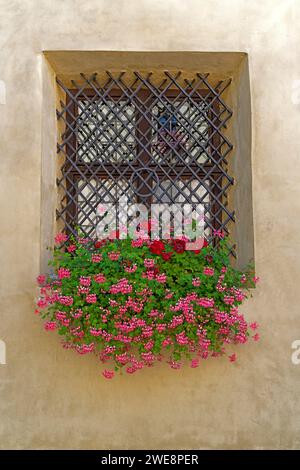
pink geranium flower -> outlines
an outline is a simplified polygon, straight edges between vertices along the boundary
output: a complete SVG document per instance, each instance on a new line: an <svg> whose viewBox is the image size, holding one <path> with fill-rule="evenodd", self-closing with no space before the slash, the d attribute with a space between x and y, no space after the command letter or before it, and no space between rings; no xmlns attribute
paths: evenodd
<svg viewBox="0 0 300 470"><path fill-rule="evenodd" d="M46 331L52 331L56 330L57 326L56 322L51 321L47 321L46 323L45 321L44 327Z"/></svg>
<svg viewBox="0 0 300 470"><path fill-rule="evenodd" d="M204 267L203 273L208 276L213 276L214 274L214 268L208 267Z"/></svg>
<svg viewBox="0 0 300 470"><path fill-rule="evenodd" d="M102 372L102 375L107 379L111 379L113 378L115 374L114 375L114 371L106 369Z"/></svg>
<svg viewBox="0 0 300 470"><path fill-rule="evenodd" d="M89 287L91 284L91 277L89 276L81 276L79 280L81 286L85 287Z"/></svg>
<svg viewBox="0 0 300 470"><path fill-rule="evenodd" d="M145 259L144 262L144 266L147 268L151 268L155 266L155 260L153 259Z"/></svg>
<svg viewBox="0 0 300 470"><path fill-rule="evenodd" d="M99 283L103 283L106 282L106 279L104 275L100 273L98 274L96 274L94 278L95 282Z"/></svg>
<svg viewBox="0 0 300 470"><path fill-rule="evenodd" d="M103 254L92 254L92 262L95 263L101 262L103 258L102 255Z"/></svg>
<svg viewBox="0 0 300 470"><path fill-rule="evenodd" d="M124 269L127 273L133 273L137 270L137 266L138 265L134 264L130 266L125 266Z"/></svg>
<svg viewBox="0 0 300 470"><path fill-rule="evenodd" d="M229 357L229 361L231 362L235 362L237 359L237 357L235 353L232 354L227 357Z"/></svg>
<svg viewBox="0 0 300 470"><path fill-rule="evenodd" d="M197 278L193 278L192 283L193 286L196 287L200 286L201 285L201 281L199 277L195 277Z"/></svg>
<svg viewBox="0 0 300 470"><path fill-rule="evenodd" d="M60 279L69 278L71 275L71 273L69 269L65 268L64 269L63 267L58 269L58 278Z"/></svg>
<svg viewBox="0 0 300 470"><path fill-rule="evenodd" d="M117 261L118 260L120 256L120 252L109 252L108 255L109 259L113 261Z"/></svg>
<svg viewBox="0 0 300 470"><path fill-rule="evenodd" d="M68 238L66 234L62 233L58 233L55 237L55 243L59 245L60 244L64 243Z"/></svg>
<svg viewBox="0 0 300 470"><path fill-rule="evenodd" d="M46 276L44 275L40 275L37 277L37 281L39 285L43 285L46 281Z"/></svg>
<svg viewBox="0 0 300 470"><path fill-rule="evenodd" d="M160 283L165 283L167 279L167 277L165 273L161 273L163 274L158 274L156 277L156 281Z"/></svg>
<svg viewBox="0 0 300 470"><path fill-rule="evenodd" d="M193 359L192 360L190 366L193 368L197 368L199 365L199 358L195 358Z"/></svg>
<svg viewBox="0 0 300 470"><path fill-rule="evenodd" d="M88 304L89 303L92 304L97 302L97 295L95 294L89 294L86 296L86 300Z"/></svg>

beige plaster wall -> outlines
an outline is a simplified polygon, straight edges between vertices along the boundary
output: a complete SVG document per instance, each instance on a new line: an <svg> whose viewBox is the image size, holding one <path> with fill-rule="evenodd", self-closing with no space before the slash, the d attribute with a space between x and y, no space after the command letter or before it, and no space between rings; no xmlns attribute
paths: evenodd
<svg viewBox="0 0 300 470"><path fill-rule="evenodd" d="M300 192L299 177L300 163L299 152L300 98L299 94L300 2L296 0L203 0L130 0L124 1L78 0L0 0L0 78L6 86L6 101L1 87L0 105L1 279L0 339L5 341L7 349L7 365L0 365L0 447L6 448L297 448L300 444L300 367L291 363L291 341L300 338L300 289L299 210ZM40 320L33 315L33 298L36 294L34 279L38 273L47 233L41 224L41 214L52 202L42 190L42 172L52 171L45 156L55 157L55 132L42 134L42 122L56 118L45 112L56 97L44 92L54 78L42 57L42 50L82 50L247 52L249 57L252 110L252 140L253 194L256 269L263 281L244 308L244 315L261 323L262 342L237 349L238 361L234 366L224 359L206 361L197 371L187 368L175 372L163 366L131 377L118 377L111 382L102 380L97 363L90 357L79 357L62 349L56 336L42 331ZM49 198L53 198L54 185L48 184Z"/></svg>

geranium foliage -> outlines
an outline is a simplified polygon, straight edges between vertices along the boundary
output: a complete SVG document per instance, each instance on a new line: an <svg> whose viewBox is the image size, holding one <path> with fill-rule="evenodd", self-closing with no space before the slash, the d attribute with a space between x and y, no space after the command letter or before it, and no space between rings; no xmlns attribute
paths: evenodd
<svg viewBox="0 0 300 470"><path fill-rule="evenodd" d="M258 340L257 325L254 321L249 326L238 308L247 296L249 287L254 287L257 280L250 272L241 272L232 267L226 241L221 239L218 248L206 245L199 251L187 251L184 240L168 240L124 239L104 240L93 243L79 238L63 248L59 247L66 237L60 233L56 238L57 245L53 252L52 275L39 275L40 294L36 311L45 321L45 330L57 330L62 337L64 347L73 349L80 354L94 353L107 367L103 372L104 377L111 379L118 370L133 373L140 369L154 365L158 361L166 360L172 368L178 369L187 359L192 367L197 367L202 360L210 356L227 355L232 362L236 360L236 354L228 355L225 348L227 344L246 343L249 337Z"/></svg>

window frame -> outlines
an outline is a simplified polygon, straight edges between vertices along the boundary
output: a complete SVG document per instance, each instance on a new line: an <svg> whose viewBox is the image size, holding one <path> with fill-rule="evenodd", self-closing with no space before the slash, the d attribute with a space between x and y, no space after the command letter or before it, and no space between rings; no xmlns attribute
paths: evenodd
<svg viewBox="0 0 300 470"><path fill-rule="evenodd" d="M76 205L76 183L80 178L81 173L86 178L93 178L95 174L94 167L97 171L97 178L109 178L108 172L113 178L116 171L113 166L117 166L119 170L129 170L123 174L127 177L133 173L130 167L141 168L140 163L149 165L149 156L146 151L140 151L141 144L147 146L148 142L145 136L149 130L153 129L140 109L136 111L137 115L135 133L137 140L137 165L119 164L112 165L106 162L105 167L108 171L100 168L103 164L89 162L89 167L91 171L87 171L86 165L73 158L77 155L77 141L75 128L78 115L78 100L95 97L101 101L101 97L91 88L85 88L82 94L75 88L69 88L66 97L66 128L64 139L69 143L65 145L67 158L63 166L63 174L71 175L71 179L66 177L66 192L64 196L68 209L66 213L66 224L68 233L78 217L78 213ZM186 171L180 174L182 180L191 178L192 174L191 169L195 169L197 181L203 182L209 173L210 180L213 184L209 197L213 194L210 210L212 218L210 225L213 232L222 229L223 203L223 184L222 171L216 169L216 164L223 168L224 163L227 164L226 160L222 158L220 150L220 133L215 131L215 127L218 128L221 122L219 114L219 105L218 100L214 100L214 104L209 110L213 124L208 132L215 134L208 141L212 144L211 155L215 163L204 163L200 168L197 162L193 165L185 165ZM161 96L168 100L183 99L181 90L171 88L166 92ZM110 100L120 100L124 95L121 89L116 88L109 91L105 96ZM133 103L135 106L135 100L144 97L150 98L152 91L142 88L134 96ZM199 89L196 94L200 97L192 100L196 103L201 101L210 94L210 90ZM161 168L158 171L158 166L165 167L161 164L155 166L152 161L150 166L154 168L159 177L163 177ZM174 178L178 180L176 171L185 166L177 164L173 168ZM215 237L212 237L212 242L215 243ZM167 169L171 167L166 163ZM145 202L141 201L139 197L137 202Z"/></svg>

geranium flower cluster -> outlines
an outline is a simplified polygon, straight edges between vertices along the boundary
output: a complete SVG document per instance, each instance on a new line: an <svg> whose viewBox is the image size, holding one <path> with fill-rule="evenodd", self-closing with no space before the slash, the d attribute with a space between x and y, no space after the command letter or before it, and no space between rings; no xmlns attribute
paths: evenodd
<svg viewBox="0 0 300 470"><path fill-rule="evenodd" d="M64 348L74 350L80 355L93 353L106 367L102 373L105 378L110 379L120 370L130 374L164 360L176 371L187 360L192 368L196 368L208 357L226 356L230 362L236 362L237 356L235 352L230 354L226 352L228 344L245 344L250 337L255 341L259 340L258 324L252 321L249 325L238 308L247 297L250 287L254 287L258 279L248 270L241 272L235 269L231 263L227 240L221 236L218 248L214 248L205 242L202 248L195 251L186 251L186 240L180 239L151 241L145 237L136 240L126 239L110 239L92 242L83 238L73 239L63 249L59 246L67 241L65 234L58 234L55 240L58 246L54 249L51 274L38 276L37 280L40 287L40 294L35 312L45 320L44 327L47 331L57 330L62 337Z"/></svg>

